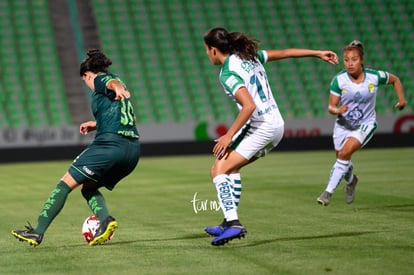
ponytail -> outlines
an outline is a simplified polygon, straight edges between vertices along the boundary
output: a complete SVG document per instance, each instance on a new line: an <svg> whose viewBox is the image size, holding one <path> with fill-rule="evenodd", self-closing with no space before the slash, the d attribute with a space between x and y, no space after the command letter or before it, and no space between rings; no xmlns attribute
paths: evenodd
<svg viewBox="0 0 414 275"><path fill-rule="evenodd" d="M225 54L235 54L240 58L244 60L256 61L257 59L258 41L252 39L240 32L235 32L229 33L226 29L222 28L214 28L207 32L204 36L204 40L205 44L209 47L215 47L221 52Z"/></svg>

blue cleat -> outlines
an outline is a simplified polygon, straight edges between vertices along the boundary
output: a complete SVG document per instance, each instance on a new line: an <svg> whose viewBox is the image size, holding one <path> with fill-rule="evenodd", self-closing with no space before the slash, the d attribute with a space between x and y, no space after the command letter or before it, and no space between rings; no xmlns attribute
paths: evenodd
<svg viewBox="0 0 414 275"><path fill-rule="evenodd" d="M211 244L215 246L218 246L223 245L232 240L236 238L241 238L246 236L247 232L247 231L243 225L242 225L237 221L232 221L231 224L233 224L229 227L225 228L223 232L218 236L212 240Z"/></svg>
<svg viewBox="0 0 414 275"><path fill-rule="evenodd" d="M221 235L224 231L224 230L228 228L228 226L226 220L224 219L222 223L220 225L207 227L203 230L207 233L212 236L217 236Z"/></svg>

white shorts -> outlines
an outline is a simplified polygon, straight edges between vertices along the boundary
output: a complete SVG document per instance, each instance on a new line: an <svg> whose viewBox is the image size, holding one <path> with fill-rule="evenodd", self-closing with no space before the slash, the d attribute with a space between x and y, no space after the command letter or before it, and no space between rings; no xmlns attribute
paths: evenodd
<svg viewBox="0 0 414 275"><path fill-rule="evenodd" d="M233 141L230 147L241 155L248 160L254 157L262 157L269 153L272 149L278 145L282 138L284 133L284 126L282 125L281 127L269 129L251 127L250 125L245 125L239 133L234 136Z"/></svg>
<svg viewBox="0 0 414 275"><path fill-rule="evenodd" d="M344 143L347 138L352 137L358 140L361 144L361 148L365 146L372 137L377 128L377 122L373 122L371 123L362 125L358 128L354 130L349 130L342 126L337 123L335 123L333 131L333 140L335 151L340 151Z"/></svg>

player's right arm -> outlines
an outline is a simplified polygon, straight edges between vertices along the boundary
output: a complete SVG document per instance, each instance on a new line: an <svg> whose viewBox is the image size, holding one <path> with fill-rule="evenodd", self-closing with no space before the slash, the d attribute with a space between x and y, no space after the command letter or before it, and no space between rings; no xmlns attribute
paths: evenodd
<svg viewBox="0 0 414 275"><path fill-rule="evenodd" d="M348 110L348 106L347 105L343 105L338 107L339 101L340 101L340 97L336 95L331 93L329 99L328 112L333 115L340 115L342 114Z"/></svg>
<svg viewBox="0 0 414 275"><path fill-rule="evenodd" d="M237 91L235 94L235 97L242 107L239 113L229 129L228 129L227 133L220 137L214 140L216 143L213 149L213 154L217 157L221 158L225 156L228 152L228 148L232 141L233 136L245 125L250 118L252 114L255 110L256 106L251 96L246 87L242 86Z"/></svg>

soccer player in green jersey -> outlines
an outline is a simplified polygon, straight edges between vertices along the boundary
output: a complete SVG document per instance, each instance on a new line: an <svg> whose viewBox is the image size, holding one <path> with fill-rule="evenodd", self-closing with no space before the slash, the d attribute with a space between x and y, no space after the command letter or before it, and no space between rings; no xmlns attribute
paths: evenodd
<svg viewBox="0 0 414 275"><path fill-rule="evenodd" d="M337 116L334 126L333 135L333 141L336 154L336 160L331 170L329 180L326 188L317 199L317 202L322 205L327 206L330 202L331 197L334 191L343 179L347 182L346 187L345 201L348 205L353 202L355 198L355 188L359 178L353 174L353 165L351 160L352 154L367 144L374 134L377 127L375 107L378 88L381 85L392 84L398 98L398 103L394 106L401 111L406 105L402 84L397 76L385 71L370 69L364 67L364 50L361 42L355 40L345 47L343 54L343 58L345 69L336 75L331 82L328 111L333 115Z"/></svg>
<svg viewBox="0 0 414 275"><path fill-rule="evenodd" d="M211 245L222 245L235 238L244 237L247 231L239 221L237 210L242 188L240 172L241 168L264 156L278 145L283 136L284 128L284 121L272 93L263 64L267 62L286 58L305 57L316 57L333 64L338 64L337 55L331 51L323 51L306 49L258 50L258 46L256 41L239 32L229 32L223 28L213 28L204 35L204 43L207 55L213 64L222 66L219 77L220 82L224 89L225 93L233 99L239 109L239 113L227 133L215 140L216 144L213 149L213 153L217 158L210 172L212 180L216 188L220 205L224 215L224 219L221 225L210 227L205 227L205 232L216 237L211 241Z"/></svg>
<svg viewBox="0 0 414 275"><path fill-rule="evenodd" d="M80 64L80 76L92 92L91 108L96 121L88 121L80 125L80 134L86 134L96 130L95 139L82 153L78 155L57 185L52 191L39 214L37 226L33 228L30 224L23 230L13 230L11 234L21 241L27 241L30 245L37 246L42 242L44 233L63 207L70 192L77 187L81 186L81 193L90 208L100 221L100 226L89 244L93 246L103 244L118 226L117 221L110 215L103 196L98 188L104 187L111 191L118 182L134 170L139 160L140 152L139 134L136 128L134 111L130 101L130 94L125 85L117 75L108 72L108 67L113 63L100 50L88 50L86 59Z"/></svg>

